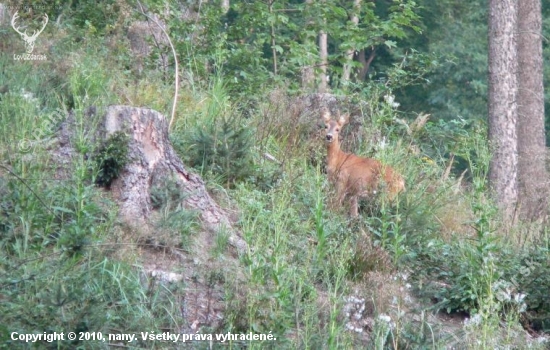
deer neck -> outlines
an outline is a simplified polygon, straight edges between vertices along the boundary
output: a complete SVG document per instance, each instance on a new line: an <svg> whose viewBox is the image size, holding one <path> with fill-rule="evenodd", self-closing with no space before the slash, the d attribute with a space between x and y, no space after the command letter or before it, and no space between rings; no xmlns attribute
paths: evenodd
<svg viewBox="0 0 550 350"><path fill-rule="evenodd" d="M327 166L329 171L334 171L338 166L339 161L340 163L340 159L344 153L340 148L340 144L339 141L335 141L327 144Z"/></svg>

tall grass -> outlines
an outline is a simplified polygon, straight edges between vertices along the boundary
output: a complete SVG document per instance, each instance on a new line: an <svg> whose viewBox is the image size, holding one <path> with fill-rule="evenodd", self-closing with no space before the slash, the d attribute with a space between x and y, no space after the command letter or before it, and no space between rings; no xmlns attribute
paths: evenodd
<svg viewBox="0 0 550 350"><path fill-rule="evenodd" d="M444 175L447 165L445 159L433 159L409 154L410 147L424 142L422 134L405 134L399 126L383 129L389 132L387 146L378 151L377 157L394 166L406 176L408 189L396 203L390 203L382 197L367 202L358 222L349 221L344 211L331 205L332 189L320 167L313 167L308 158L310 144L306 136L291 134L302 132L300 125L283 132L283 126L291 120L291 113L269 114L282 109L274 105L258 107L256 118L267 118L267 122L250 123L251 127L262 128L267 124L276 126L271 133L257 132L256 144L262 146L253 149L255 160L261 159L261 152L266 151L283 161L279 179L266 188L244 180L228 193L236 202L241 214L239 224L250 249L242 258L246 271L246 284L230 294L239 296L230 305L235 314L228 315L227 328L256 332L273 332L279 340L276 344L249 344L250 347L303 348L352 348L358 344L381 348L443 348L448 340L445 325L427 316L443 309L454 311L455 304L472 315L485 315L479 325L482 331L469 346L476 348L489 348L498 344L529 344L501 329L499 320L504 317L510 330L517 330L521 307L496 297L504 275L499 260L493 256L504 244L494 232L495 225L494 208L488 199L485 179L488 160L487 145L483 141L483 129L474 129L461 140L457 153L476 156L469 163L473 188L462 187L454 176ZM373 319L375 323L370 342L356 340L358 335L348 332L348 322L342 312L350 294L364 282L368 286L360 289L367 300L372 290L368 280L379 271L387 276L378 288L396 291L392 298L377 294L379 308L363 312L362 317ZM410 283L416 284L419 294L442 299L435 309L428 304L420 311L411 309L410 292L404 291ZM370 116L374 125L385 125L396 118L395 112L383 105ZM435 293L421 289L427 278L450 284ZM272 169L270 163L258 162L259 171ZM293 139L292 158L286 147L288 139ZM470 335L471 323L467 323L462 331ZM359 143L360 149L369 149L368 145ZM407 282L402 276L414 275ZM419 323L415 312L423 315Z"/></svg>
<svg viewBox="0 0 550 350"><path fill-rule="evenodd" d="M231 343L230 348L264 349L443 348L454 344L436 315L442 311L467 313L468 319L458 333L470 340L460 345L476 349L537 347L521 338L520 323L529 312L542 314L541 328L547 329L548 304L540 290L547 290L548 237L543 235L518 248L503 238L486 180L489 151L483 127L433 121L412 133L402 115L384 100L382 93L352 95L366 107L358 112L364 126L349 151L376 157L398 169L407 181L407 191L391 204L382 196L364 201L359 219L353 220L332 202L333 190L318 158L324 158L325 148L314 139L313 124L298 124L291 108L293 99L272 86L236 101L221 76L195 78L189 74L171 137L178 154L207 180L207 185L235 213L236 225L249 247L239 258L240 269L225 279L224 322L216 332L272 333L278 341ZM152 80L133 85L117 61L108 60L109 51L88 40L85 47L71 54L65 76L47 66L38 68L0 56L0 70L11 91L0 96L0 348L24 347L9 340L9 332L100 331L108 334L169 330L176 333L189 321L182 315L180 301L189 291L184 282L166 284L149 277L136 266L136 243L117 221L117 209L107 193L94 186L97 170L91 156L99 146L93 135L107 104L127 101L162 109L169 105L167 86L155 72L143 73ZM182 247L189 254L193 253L192 237L201 229L196 213L177 207L184 195L169 186L152 190L153 209L161 211L157 228L164 245ZM56 145L52 138L67 117L77 128L70 142L74 150L63 170L52 160ZM227 232L216 232L208 258L223 264L230 260ZM448 166L448 150L441 144L452 144L452 149L469 173L461 185L457 178L463 169L444 175ZM352 300L359 300L361 328L353 330L344 311ZM223 272L196 270L196 275L204 273L211 282ZM71 348L88 344L61 342L54 347ZM384 147L372 141L373 135L385 135ZM61 88L45 83L43 77L51 77ZM90 347L107 348L108 344L97 342ZM417 302L412 302L412 288L416 292ZM147 342L135 346L156 347ZM95 115L86 111L95 105Z"/></svg>
<svg viewBox="0 0 550 350"><path fill-rule="evenodd" d="M0 110L1 187L0 212L0 286L2 298L0 305L0 348L26 348L26 343L11 340L10 332L29 333L82 331L112 333L157 330L163 325L174 329L177 325L178 319L173 295L161 285L150 283L145 275L130 264L112 257L117 248L109 236L118 230L116 223L116 206L102 195L94 185L95 170L92 156L97 143L92 137L103 107L109 102L108 93L111 78L100 60L85 55L83 60L73 65L65 82L67 94L43 93L42 77L48 73L23 62L11 63L4 57L0 58L1 70L10 84L10 91L1 97ZM72 118L76 131L69 141L75 152L65 156L65 169L51 160L58 146L52 137L67 118ZM62 349L80 346L108 349L108 342L80 342L61 341L50 346ZM85 114L86 109L93 105L99 112L93 115ZM57 120L46 119L55 110Z"/></svg>
<svg viewBox="0 0 550 350"><path fill-rule="evenodd" d="M261 344L250 344L262 348L269 346L292 348L296 347L321 348L340 348L350 341L342 330L344 326L340 317L342 297L346 290L347 261L351 241L339 235L337 227L346 223L340 217L328 218L328 212L324 211L321 196L324 180L318 170L310 169L301 178L284 178L278 186L267 193L241 185L234 192L242 212L240 226L249 245L249 252L242 258L246 268L248 281L241 302L246 303L246 321L240 325L234 324L229 327L242 327L248 331L261 332L272 331L280 340L277 345ZM308 203L317 203L317 207L310 207Z"/></svg>

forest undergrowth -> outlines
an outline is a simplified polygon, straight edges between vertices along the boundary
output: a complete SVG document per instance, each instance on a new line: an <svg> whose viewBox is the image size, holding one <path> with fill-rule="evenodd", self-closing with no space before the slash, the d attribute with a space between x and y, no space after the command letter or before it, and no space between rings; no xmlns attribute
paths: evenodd
<svg viewBox="0 0 550 350"><path fill-rule="evenodd" d="M266 74L235 78L227 73L244 53L214 46L208 61L184 39L187 30L170 23L184 60L176 116L169 136L183 163L201 176L218 204L235 212L234 222L249 248L237 257L238 272L223 265L235 255L223 232L217 233L213 251L194 251L193 241L202 229L194 212L164 205L159 230L165 231L164 247L150 247L118 220L118 207L109 192L98 185L105 159L124 158L123 145L106 146L93 138L89 126L99 124L107 106L117 104L148 107L170 116L174 83L168 49L163 57L152 53L139 72L133 69L134 59L122 29L132 17L123 11L118 20L100 26L74 22L68 28L53 27L42 35L49 48L47 61L14 61L10 52L23 48L17 36L3 43L0 64L0 129L0 348L30 348L12 337L12 333L94 332L109 333L180 332L188 320L180 309L191 286L189 281L164 282L145 273L140 252L162 255L170 248L205 256L219 267L215 270L197 267L196 278L223 288L223 321L213 329L206 325L195 331L204 334L270 334L278 340L249 341L179 344L181 348L290 349L504 349L545 348L550 322L550 304L546 295L550 285L548 229L540 223L503 225L487 184L490 149L482 115L477 119L439 119L421 111L402 113L393 86L412 84L422 72L397 64L387 77L396 82L373 80L333 91L355 121L343 129L345 150L381 160L403 174L407 188L393 203L382 194L361 202L359 218L349 218L347 207L338 207L324 164L326 149L322 139L318 111L296 108L305 94L287 79ZM59 128L68 115L75 119L75 153L70 159L66 173L60 174L54 147ZM37 348L110 348L106 341L40 343ZM137 339L131 348L172 348L170 344ZM166 188L151 196L170 196L178 189ZM176 260L168 268L180 273ZM74 19L84 15L75 10Z"/></svg>

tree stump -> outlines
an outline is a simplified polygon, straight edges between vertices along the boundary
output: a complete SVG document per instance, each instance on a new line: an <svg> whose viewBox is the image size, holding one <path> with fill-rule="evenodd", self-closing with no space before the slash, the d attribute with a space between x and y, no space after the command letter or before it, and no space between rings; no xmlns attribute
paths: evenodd
<svg viewBox="0 0 550 350"><path fill-rule="evenodd" d="M182 204L185 208L197 210L200 214L204 228L212 232L219 230L227 230L229 237L229 243L240 252L244 251L247 245L233 229L227 214L210 196L201 177L187 170L170 143L168 133L168 125L165 116L154 110L150 109L119 105L107 107L102 138L106 138L116 132L121 131L129 135L128 152L129 161L117 179L112 182L111 189L120 207L120 217L132 227L139 228L147 227L152 209L150 195L150 189L154 186L162 186L168 179L175 180L178 188L182 189L185 194Z"/></svg>

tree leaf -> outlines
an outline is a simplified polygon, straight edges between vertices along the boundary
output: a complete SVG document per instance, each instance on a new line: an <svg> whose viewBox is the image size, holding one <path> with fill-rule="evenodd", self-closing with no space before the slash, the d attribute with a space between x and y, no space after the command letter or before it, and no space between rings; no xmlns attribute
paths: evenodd
<svg viewBox="0 0 550 350"><path fill-rule="evenodd" d="M391 49L397 46L397 43L395 41L389 40L387 40L383 43L390 49Z"/></svg>

